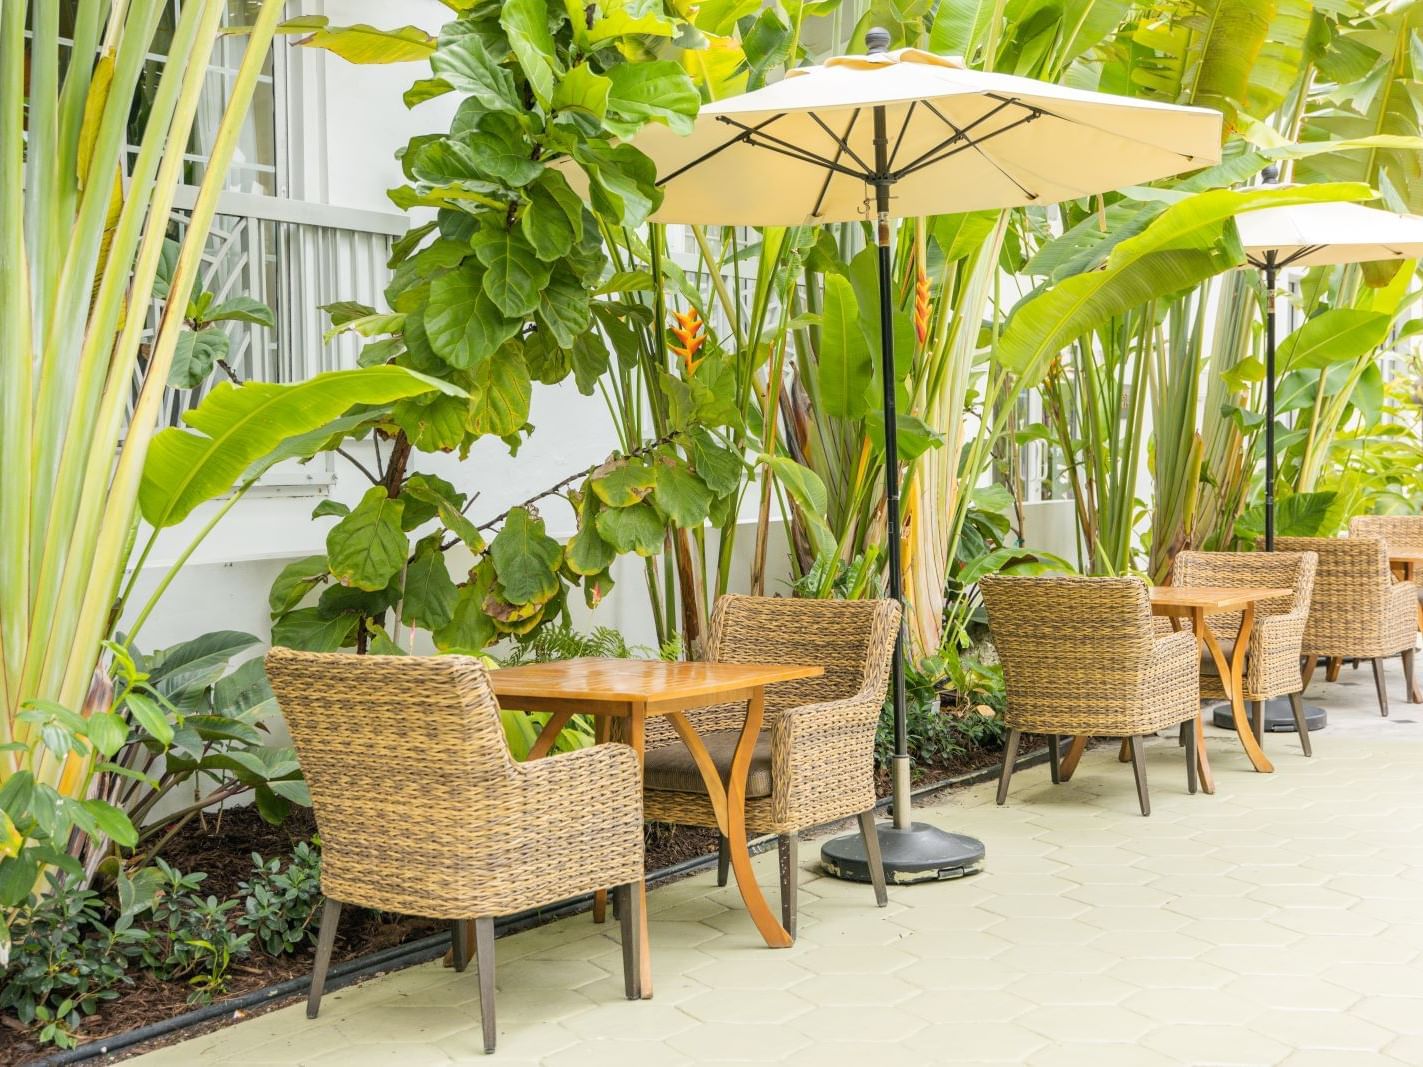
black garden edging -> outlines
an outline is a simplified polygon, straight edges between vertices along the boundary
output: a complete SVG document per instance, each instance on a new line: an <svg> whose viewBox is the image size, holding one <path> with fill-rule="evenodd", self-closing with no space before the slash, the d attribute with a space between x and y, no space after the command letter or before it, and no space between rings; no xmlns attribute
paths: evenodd
<svg viewBox="0 0 1423 1067"><path fill-rule="evenodd" d="M308 992L310 977L293 978L156 1022L32 1061L35 1067L60 1067L123 1051L143 1043L207 1023L239 1011L262 1007L274 1001ZM449 947L449 934L440 933L331 966L325 989L329 992L377 974L394 972L441 957ZM533 909L496 920L497 936L504 936L591 909L592 894L586 894L547 908ZM999 768L991 766L916 788L912 794L916 799L956 788L977 784L998 777ZM654 872L648 877L649 887L666 883L715 865L716 854L688 858ZM1046 749L1018 758L1014 768L1022 770L1047 761ZM775 836L769 835L750 841L753 855L775 846ZM887 810L892 798L879 799L876 809Z"/></svg>

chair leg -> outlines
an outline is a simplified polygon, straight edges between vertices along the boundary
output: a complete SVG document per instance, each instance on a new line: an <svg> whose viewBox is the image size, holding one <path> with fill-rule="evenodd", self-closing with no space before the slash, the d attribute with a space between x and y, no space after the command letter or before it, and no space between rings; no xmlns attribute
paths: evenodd
<svg viewBox="0 0 1423 1067"><path fill-rule="evenodd" d="M470 926L468 920L455 920L452 924L452 960L453 968L458 974L463 972L467 969L472 942Z"/></svg>
<svg viewBox="0 0 1423 1067"><path fill-rule="evenodd" d="M1337 680L1343 665L1343 657L1329 657L1326 670L1326 681L1333 683Z"/></svg>
<svg viewBox="0 0 1423 1067"><path fill-rule="evenodd" d="M1256 743L1263 745L1264 721L1264 701L1254 700L1249 702L1249 712L1252 730L1255 736Z"/></svg>
<svg viewBox="0 0 1423 1067"><path fill-rule="evenodd" d="M1306 714L1302 699L1302 692L1288 694L1293 717L1303 753L1307 757L1312 756L1312 744L1308 727Z"/></svg>
<svg viewBox="0 0 1423 1067"><path fill-rule="evenodd" d="M1137 788L1141 812L1143 816L1150 816L1150 805L1148 791L1145 758L1145 735L1127 738L1127 742L1129 746Z"/></svg>
<svg viewBox="0 0 1423 1067"><path fill-rule="evenodd" d="M777 839L780 876L780 892L782 919L782 924L793 940L796 936L797 910L798 851L798 835L794 833L779 835Z"/></svg>
<svg viewBox="0 0 1423 1067"><path fill-rule="evenodd" d="M1186 747L1188 743L1188 736L1193 737L1194 731L1189 720L1183 722L1179 725L1178 734L1178 747Z"/></svg>
<svg viewBox="0 0 1423 1067"><path fill-rule="evenodd" d="M640 946L638 942L641 928L640 914L642 895L636 882L615 887L613 893L620 924L625 991L626 999L635 1000L641 999Z"/></svg>
<svg viewBox="0 0 1423 1067"><path fill-rule="evenodd" d="M308 1019L315 1019L318 1014L341 910L341 903L328 897L325 901L320 922L317 946L306 1013Z"/></svg>
<svg viewBox="0 0 1423 1067"><path fill-rule="evenodd" d="M1194 795L1198 789L1198 757L1196 736L1194 730L1189 723L1182 723L1183 728L1181 732L1185 750L1188 792Z"/></svg>
<svg viewBox="0 0 1423 1067"><path fill-rule="evenodd" d="M494 1053L496 1040L495 1017L495 968L494 923L493 916L474 919L475 937L475 956L478 973L481 1019L485 1054ZM627 907L626 912L630 913L632 909Z"/></svg>
<svg viewBox="0 0 1423 1067"><path fill-rule="evenodd" d="M1055 734L1050 734L1047 738L1049 756L1051 780L1053 784L1060 784L1061 764L1060 766L1059 737Z"/></svg>
<svg viewBox="0 0 1423 1067"><path fill-rule="evenodd" d="M1380 709L1381 717L1387 717L1389 713L1388 697L1386 692L1383 668L1383 662L1381 658L1375 657L1371 661Z"/></svg>
<svg viewBox="0 0 1423 1067"><path fill-rule="evenodd" d="M888 902L885 874L880 849L875 817L875 810L872 808L859 814L858 818L861 835L865 847L868 865L876 901L877 907L886 907Z"/></svg>
<svg viewBox="0 0 1423 1067"><path fill-rule="evenodd" d="M1130 742L1129 738L1123 738L1119 745L1118 760L1122 763L1126 763L1131 760L1130 749Z"/></svg>
<svg viewBox="0 0 1423 1067"><path fill-rule="evenodd" d="M1405 689L1405 703L1413 703L1415 699L1414 669L1415 665L1415 649L1409 648L1402 653L1402 659Z"/></svg>
<svg viewBox="0 0 1423 1067"><path fill-rule="evenodd" d="M728 883L730 854L729 849L729 840L725 835L719 835L717 871L717 887L725 887Z"/></svg>
<svg viewBox="0 0 1423 1067"><path fill-rule="evenodd" d="M997 795L997 803L1000 807L1005 804L1008 792L1009 784L1014 769L1021 736L1021 731L1017 729L1011 729L1006 744L1003 765Z"/></svg>
<svg viewBox="0 0 1423 1067"><path fill-rule="evenodd" d="M1314 655L1307 655L1303 657L1302 671L1302 682L1301 693L1308 689L1310 683L1318 661L1318 656Z"/></svg>

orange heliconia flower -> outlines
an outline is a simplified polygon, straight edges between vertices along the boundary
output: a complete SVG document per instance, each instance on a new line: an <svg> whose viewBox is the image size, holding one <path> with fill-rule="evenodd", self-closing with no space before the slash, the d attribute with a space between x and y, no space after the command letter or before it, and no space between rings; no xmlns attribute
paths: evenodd
<svg viewBox="0 0 1423 1067"><path fill-rule="evenodd" d="M678 324L669 330L681 343L670 347L672 351L682 358L687 374L691 375L702 360L694 358L706 341L705 324L694 307L685 312L673 312L673 317Z"/></svg>
<svg viewBox="0 0 1423 1067"><path fill-rule="evenodd" d="M929 326L931 310L930 303L930 284L928 276L921 267L917 273L915 292L914 322L918 341L921 346L926 342Z"/></svg>

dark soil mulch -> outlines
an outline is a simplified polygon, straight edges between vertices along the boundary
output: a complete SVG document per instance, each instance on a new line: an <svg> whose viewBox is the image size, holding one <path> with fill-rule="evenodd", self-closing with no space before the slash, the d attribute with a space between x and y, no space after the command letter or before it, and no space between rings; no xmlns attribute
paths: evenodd
<svg viewBox="0 0 1423 1067"><path fill-rule="evenodd" d="M282 826L274 827L262 821L253 808L239 808L188 825L164 848L163 859L182 872L205 871L204 892L222 899L239 896L238 884L252 877L252 852L269 859L287 855L297 843L311 839L316 829L309 809L296 809ZM100 1040L189 1011L188 988L182 982L162 982L132 970L133 984L84 1023L80 1041ZM423 938L444 929L440 922L394 916L348 907L343 910L333 964ZM717 832L705 828L651 824L647 828L647 870L652 871L716 852ZM313 954L309 951L277 960L258 953L235 964L229 977L229 997L310 974ZM946 780L999 763L1002 750L978 748L962 753L947 761L915 766L915 786ZM0 1015L0 1067L18 1067L36 1062L54 1050L40 1048L25 1038L12 1018ZM111 1061L162 1047L236 1020L225 1016L202 1027L185 1030L106 1059ZM876 792L882 797L890 793L889 774L879 773ZM1039 747L1026 737L1022 755ZM289 998L263 1005L262 1011L290 1002Z"/></svg>

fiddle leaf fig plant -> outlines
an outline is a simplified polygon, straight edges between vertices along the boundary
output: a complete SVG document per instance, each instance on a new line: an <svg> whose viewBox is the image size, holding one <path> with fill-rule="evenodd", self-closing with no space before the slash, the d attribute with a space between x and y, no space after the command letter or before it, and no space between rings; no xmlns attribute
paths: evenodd
<svg viewBox="0 0 1423 1067"><path fill-rule="evenodd" d="M649 441L625 442L621 451L480 525L467 517L472 495L414 467L417 452L468 453L479 439L496 437L515 450L527 436L534 383L554 385L572 376L581 393L592 395L615 359L629 358L624 339L658 319L648 279L613 269L604 247L606 229L640 227L661 201L653 164L626 140L649 121L687 130L701 98L682 66L648 56L649 44L676 33L680 17L659 0L627 7L548 4L542 0L453 4L459 16L441 30L425 77L406 96L411 107L436 95L457 94L461 100L447 132L414 137L399 154L406 182L389 194L398 207L435 212L393 246L387 310L346 302L327 306L334 332L353 332L366 339L361 365L403 367L456 385L462 395L428 394L398 401L374 425L378 447L390 443L363 498L348 510L324 503L313 517L332 518L324 555L294 562L278 578L271 593L275 641L300 648L398 652L409 648L413 630L425 631L440 650L478 651L506 637L522 637L563 614L570 588L581 586L590 606L607 594L616 556L659 554L673 529L699 527L737 484L744 458L713 430L740 416L715 367L701 368L678 420ZM577 533L564 544L539 508L562 496L576 520ZM466 572L452 575L446 559L463 549Z"/></svg>

